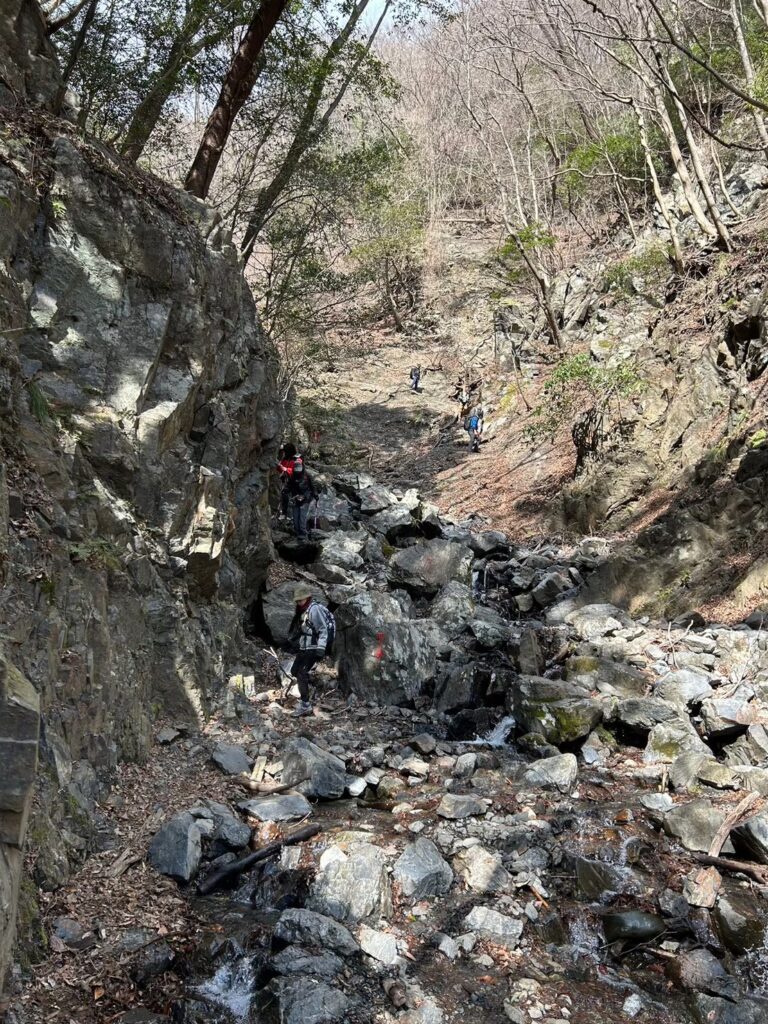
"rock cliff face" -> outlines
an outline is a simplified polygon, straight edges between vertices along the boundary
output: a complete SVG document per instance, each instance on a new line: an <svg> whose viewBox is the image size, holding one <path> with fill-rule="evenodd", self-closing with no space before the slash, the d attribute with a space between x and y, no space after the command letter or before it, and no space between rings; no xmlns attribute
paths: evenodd
<svg viewBox="0 0 768 1024"><path fill-rule="evenodd" d="M34 787L39 713L40 736L37 796L29 828L37 848L35 882L54 889L93 842L100 786L120 758L143 758L153 717L163 708L179 718L197 715L225 678L225 667L243 656L242 612L259 590L272 555L266 479L280 431L273 348L261 330L234 252L209 209L120 164L111 153L81 141L51 111L61 86L36 4L0 0L0 544L2 663L0 678L0 898L2 935L8 937L19 883L20 853ZM0 949L0 972L5 973L9 938Z"/></svg>

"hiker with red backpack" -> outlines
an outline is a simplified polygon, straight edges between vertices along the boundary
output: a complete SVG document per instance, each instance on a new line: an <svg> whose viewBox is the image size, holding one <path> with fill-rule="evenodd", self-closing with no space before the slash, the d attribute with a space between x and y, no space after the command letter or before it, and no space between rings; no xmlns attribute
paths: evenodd
<svg viewBox="0 0 768 1024"><path fill-rule="evenodd" d="M294 532L297 539L305 542L308 538L308 530L307 523L310 506L312 502L318 500L318 493L313 480L307 471L303 459L300 454L296 453L292 461L290 473L287 477L286 487L289 500L292 506L292 516Z"/></svg>

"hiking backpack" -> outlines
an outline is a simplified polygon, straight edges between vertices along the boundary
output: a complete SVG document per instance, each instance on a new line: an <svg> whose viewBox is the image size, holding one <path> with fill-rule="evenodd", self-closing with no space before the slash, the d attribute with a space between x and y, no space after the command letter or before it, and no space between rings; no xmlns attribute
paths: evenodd
<svg viewBox="0 0 768 1024"><path fill-rule="evenodd" d="M411 380L415 380L419 375L419 371L418 367L412 367L410 371L410 378Z"/></svg>
<svg viewBox="0 0 768 1024"><path fill-rule="evenodd" d="M317 602L316 606L323 616L328 633L328 638L326 646L326 656L331 658L333 651L336 634L336 624L334 616L327 607ZM313 639L316 641L318 634L313 631Z"/></svg>

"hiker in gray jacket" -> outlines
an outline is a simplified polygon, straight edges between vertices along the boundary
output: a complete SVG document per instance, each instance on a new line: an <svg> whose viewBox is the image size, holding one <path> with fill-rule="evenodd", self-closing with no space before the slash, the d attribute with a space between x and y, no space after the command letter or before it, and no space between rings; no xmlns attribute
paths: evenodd
<svg viewBox="0 0 768 1024"><path fill-rule="evenodd" d="M293 639L298 635L299 652L295 658L291 670L291 675L296 679L300 696L300 702L293 714L293 718L312 714L309 686L309 674L314 665L332 652L333 642L335 638L335 618L328 608L316 601L308 587L299 584L294 593L296 611L290 633Z"/></svg>

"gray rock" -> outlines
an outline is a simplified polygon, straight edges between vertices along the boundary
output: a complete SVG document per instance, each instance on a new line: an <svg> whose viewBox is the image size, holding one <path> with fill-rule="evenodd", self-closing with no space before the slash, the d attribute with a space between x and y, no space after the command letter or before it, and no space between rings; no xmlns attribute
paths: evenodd
<svg viewBox="0 0 768 1024"><path fill-rule="evenodd" d="M421 837L408 845L395 863L393 877L400 887L403 894L408 897L417 900L430 896L441 895L448 891L453 881L453 872L441 855L436 845L431 840Z"/></svg>
<svg viewBox="0 0 768 1024"><path fill-rule="evenodd" d="M522 921L512 918L486 907L476 906L464 919L463 924L464 928L491 942L509 949L515 949L519 943L523 930L523 925Z"/></svg>
<svg viewBox="0 0 768 1024"><path fill-rule="evenodd" d="M312 975L325 978L331 978L340 972L344 965L343 961L333 953L326 951L318 955L314 955L297 946L289 945L271 958L271 965L276 972L281 975L302 974Z"/></svg>
<svg viewBox="0 0 768 1024"><path fill-rule="evenodd" d="M545 607L557 600L558 597L573 586L572 581L566 576L557 572L552 572L546 574L536 586L531 591L533 597L536 603L541 607Z"/></svg>
<svg viewBox="0 0 768 1024"><path fill-rule="evenodd" d="M758 767L768 767L768 731L762 724L752 724L747 729L746 734L724 748L725 761L729 766L750 765Z"/></svg>
<svg viewBox="0 0 768 1024"><path fill-rule="evenodd" d="M236 775L249 772L253 764L252 760L239 745L222 742L212 752L211 758L225 774Z"/></svg>
<svg viewBox="0 0 768 1024"><path fill-rule="evenodd" d="M302 819L312 814L312 806L303 795L286 793L273 796L267 796L254 798L239 803L238 807L250 816L262 821L290 821Z"/></svg>
<svg viewBox="0 0 768 1024"><path fill-rule="evenodd" d="M701 708L701 716L707 736L721 742L744 731L745 727L758 723L763 712L760 702L750 700L754 693L751 687L743 687L734 694L726 698L715 697L704 701Z"/></svg>
<svg viewBox="0 0 768 1024"><path fill-rule="evenodd" d="M703 993L698 993L694 998L694 1011L696 1024L764 1024L768 1017L768 999L758 997L740 1000L737 1004L719 997L713 996Z"/></svg>
<svg viewBox="0 0 768 1024"><path fill-rule="evenodd" d="M392 583L397 586L402 586L410 591L427 596L433 596L452 579L469 585L471 571L472 553L470 549L459 543L441 539L421 542L396 553L390 561L389 576Z"/></svg>
<svg viewBox="0 0 768 1024"><path fill-rule="evenodd" d="M565 622L572 626L583 639L590 640L613 634L622 628L623 623L627 618L626 614L612 604L592 604L583 606L565 615Z"/></svg>
<svg viewBox="0 0 768 1024"><path fill-rule="evenodd" d="M348 1018L352 1003L343 992L315 978L282 976L272 980L258 995L255 1002L257 1013L257 1019L267 1024L321 1024Z"/></svg>
<svg viewBox="0 0 768 1024"><path fill-rule="evenodd" d="M461 819L473 816L484 815L488 812L486 804L474 797L450 793L446 793L437 808L437 814L443 818L454 819Z"/></svg>
<svg viewBox="0 0 768 1024"><path fill-rule="evenodd" d="M481 893L505 892L511 887L511 876L502 865L501 856L497 851L492 852L479 845L475 845L462 850L456 854L453 862L456 873L463 879L468 888Z"/></svg>
<svg viewBox="0 0 768 1024"><path fill-rule="evenodd" d="M307 945L331 950L342 955L352 955L359 952L359 945L347 928L326 915L302 908L293 908L283 911L274 928L274 936L284 942L300 945Z"/></svg>
<svg viewBox="0 0 768 1024"><path fill-rule="evenodd" d="M679 987L725 998L734 1001L739 997L739 987L735 978L726 971L721 962L709 950L701 948L683 952L667 965L667 973Z"/></svg>
<svg viewBox="0 0 768 1024"><path fill-rule="evenodd" d="M321 553L318 560L323 563L351 570L357 570L362 568L364 564L362 556L362 552L367 539L367 534L361 530L356 533L341 531L336 531L323 540L321 547Z"/></svg>
<svg viewBox="0 0 768 1024"><path fill-rule="evenodd" d="M372 517L369 521L370 528L385 537L392 544L405 538L419 536L421 532L419 525L407 508L397 505L381 511Z"/></svg>
<svg viewBox="0 0 768 1024"><path fill-rule="evenodd" d="M477 533L470 533L469 538L469 543L474 553L480 557L484 557L499 552L507 553L510 549L510 544L506 535L500 531L492 530L488 530Z"/></svg>
<svg viewBox="0 0 768 1024"><path fill-rule="evenodd" d="M673 705L655 698L636 699L631 698L618 701L613 711L611 719L630 730L648 733L658 725L674 722L680 720L680 710Z"/></svg>
<svg viewBox="0 0 768 1024"><path fill-rule="evenodd" d="M209 845L207 849L207 855L211 858L218 857L230 851L237 852L248 846L251 836L251 829L235 816L227 806L216 802L211 801L199 807L190 808L189 811L198 821L208 819L212 822L214 827L209 837Z"/></svg>
<svg viewBox="0 0 768 1024"><path fill-rule="evenodd" d="M711 756L711 752L698 735L688 719L676 719L671 721L661 723L653 727L649 734L643 758L647 763L671 763L683 753L692 752Z"/></svg>
<svg viewBox="0 0 768 1024"><path fill-rule="evenodd" d="M175 816L162 826L155 835L149 847L148 858L150 865L158 871L179 881L188 882L197 872L201 857L201 833L196 820L191 814L184 812Z"/></svg>
<svg viewBox="0 0 768 1024"><path fill-rule="evenodd" d="M346 786L346 768L344 762L305 738L301 737L288 741L282 754L283 766L282 783L298 788L306 796L324 799L334 799L342 796Z"/></svg>
<svg viewBox="0 0 768 1024"><path fill-rule="evenodd" d="M359 491L360 511L368 515L374 515L397 504L397 497L390 491L378 484L374 483L364 488Z"/></svg>
<svg viewBox="0 0 768 1024"><path fill-rule="evenodd" d="M726 816L726 812L715 807L706 800L695 800L688 803L677 805L665 815L663 822L664 829L667 834L679 840L686 849L699 852L707 852L719 828ZM723 848L725 852L733 852L733 845L728 840Z"/></svg>
<svg viewBox="0 0 768 1024"><path fill-rule="evenodd" d="M371 917L387 917L391 912L391 897L386 855L382 849L369 843L352 842L346 852L338 846L332 846L323 853L308 903L310 908L344 922L358 922Z"/></svg>
<svg viewBox="0 0 768 1024"><path fill-rule="evenodd" d="M53 935L70 949L83 950L91 948L97 944L98 938L93 929L85 927L75 920L67 917L58 917L53 923Z"/></svg>
<svg viewBox="0 0 768 1024"><path fill-rule="evenodd" d="M455 632L473 618L475 607L471 587L452 579L441 589L430 605L430 614L433 619L443 626Z"/></svg>
<svg viewBox="0 0 768 1024"><path fill-rule="evenodd" d="M520 634L519 647L517 657L518 670L522 675L539 676L544 669L545 659L535 630L531 628L524 628Z"/></svg>
<svg viewBox="0 0 768 1024"><path fill-rule="evenodd" d="M768 812L763 812L748 819L731 830L731 835L734 847L738 853L742 854L749 860L768 865Z"/></svg>
<svg viewBox="0 0 768 1024"><path fill-rule="evenodd" d="M339 684L346 693L352 692L364 700L372 700L379 704L407 704L420 696L428 683L434 678L436 669L436 652L426 632L416 623L405 617L400 605L394 595L372 591L361 591L336 610Z"/></svg>
<svg viewBox="0 0 768 1024"><path fill-rule="evenodd" d="M530 766L521 777L525 786L538 787L545 789L556 789L563 793L569 793L578 778L578 764L575 755L569 753L543 759Z"/></svg>
<svg viewBox="0 0 768 1024"><path fill-rule="evenodd" d="M423 755L430 755L436 751L437 741L433 735L429 733L420 733L412 738L408 744Z"/></svg>
<svg viewBox="0 0 768 1024"><path fill-rule="evenodd" d="M670 703L691 707L712 696L713 692L709 679L706 675L686 669L681 669L669 673L656 683L654 692L655 696Z"/></svg>
<svg viewBox="0 0 768 1024"><path fill-rule="evenodd" d="M712 912L712 918L718 937L726 949L740 956L754 949L764 949L768 936L765 916L756 905L752 895L734 888L729 889L720 893Z"/></svg>
<svg viewBox="0 0 768 1024"><path fill-rule="evenodd" d="M360 947L363 951L376 960L387 965L394 964L398 958L397 941L392 934L370 928L366 925L362 925L359 934Z"/></svg>

